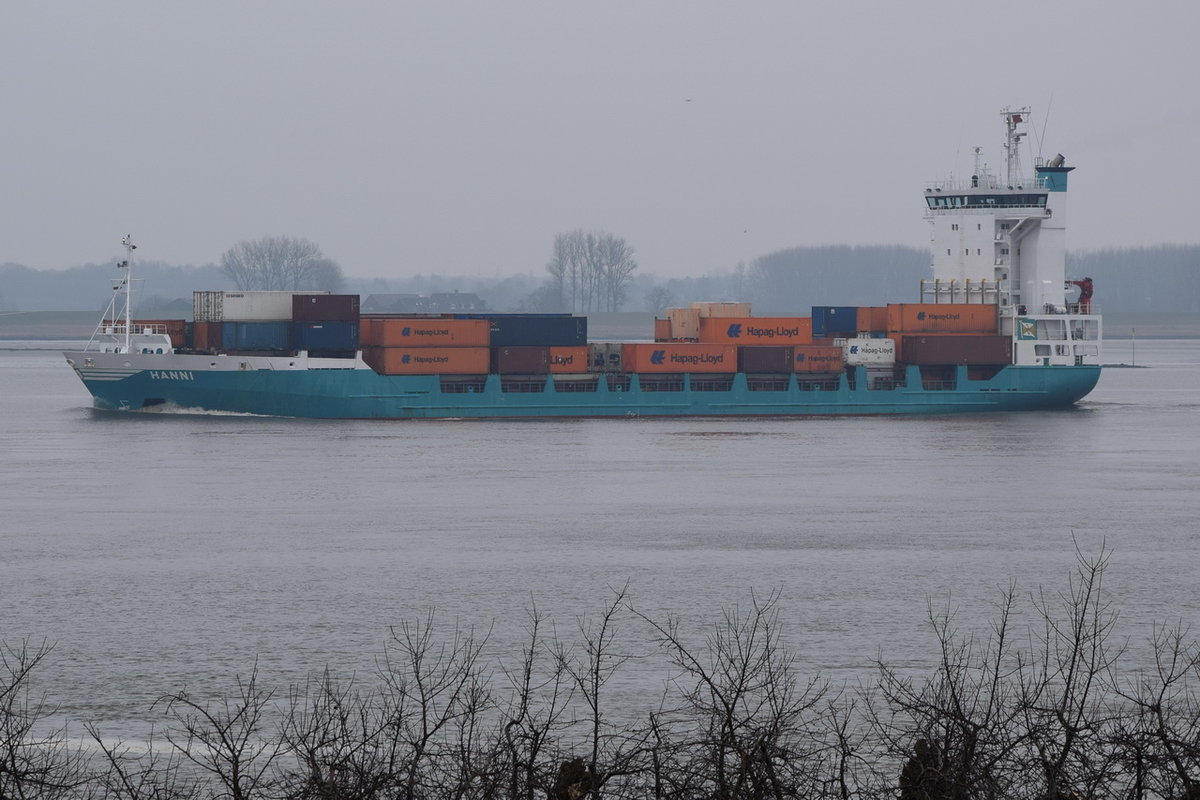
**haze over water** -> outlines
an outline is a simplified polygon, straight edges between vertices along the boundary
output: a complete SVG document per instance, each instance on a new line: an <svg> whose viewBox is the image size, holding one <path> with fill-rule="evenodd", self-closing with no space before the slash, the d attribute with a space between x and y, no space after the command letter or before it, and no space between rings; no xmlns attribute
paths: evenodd
<svg viewBox="0 0 1200 800"><path fill-rule="evenodd" d="M173 690L226 691L257 662L267 680L282 687L324 667L369 674L392 626L436 608L445 634L458 622L492 630L494 652L515 658L531 603L555 620L560 637L574 639L577 614L595 614L625 584L635 606L655 617L677 612L697 635L726 605L779 589L789 636L806 668L840 679L868 674L876 656L919 669L935 656L925 621L928 600L957 606L959 628L983 630L999 591L1014 579L1020 592L1064 589L1077 545L1094 556L1104 542L1113 550L1106 583L1136 652L1155 620L1200 622L1200 599L1195 591L1200 450L1195 444L1200 341L1138 341L1136 369L1106 369L1097 390L1073 411L929 418L770 420L745 419L375 422L101 413L55 350L0 349L0 475L0 640L48 640L56 646L38 682L71 720L98 720L111 730L139 736L155 718L153 699ZM1129 342L1108 342L1107 362L1130 362ZM646 648L644 634L627 627L630 649Z"/></svg>

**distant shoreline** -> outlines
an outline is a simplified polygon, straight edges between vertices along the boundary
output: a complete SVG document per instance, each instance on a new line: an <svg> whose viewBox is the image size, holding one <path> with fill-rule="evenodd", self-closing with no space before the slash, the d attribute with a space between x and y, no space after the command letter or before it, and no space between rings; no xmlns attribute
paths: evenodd
<svg viewBox="0 0 1200 800"><path fill-rule="evenodd" d="M86 340L92 335L99 317L96 311L64 311L60 312L36 312L0 314L0 340ZM1200 313L1178 312L1111 312L1103 315L1104 335L1106 340L1115 341L1132 339L1200 339ZM628 338L642 329L649 338L653 331L652 315L646 312L619 312L588 315L590 332L597 337ZM166 318L147 312L145 318Z"/></svg>

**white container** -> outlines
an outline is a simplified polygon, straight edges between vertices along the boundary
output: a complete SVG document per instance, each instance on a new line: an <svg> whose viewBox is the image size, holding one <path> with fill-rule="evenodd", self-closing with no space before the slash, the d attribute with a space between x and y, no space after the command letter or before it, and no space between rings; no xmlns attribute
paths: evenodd
<svg viewBox="0 0 1200 800"><path fill-rule="evenodd" d="M895 363L895 343L893 339L887 338L877 338L861 337L857 338L836 340L841 344L846 364L852 366L890 365Z"/></svg>
<svg viewBox="0 0 1200 800"><path fill-rule="evenodd" d="M200 322L239 321L288 321L292 319L292 299L294 295L330 294L326 291L194 291L193 296L193 320Z"/></svg>

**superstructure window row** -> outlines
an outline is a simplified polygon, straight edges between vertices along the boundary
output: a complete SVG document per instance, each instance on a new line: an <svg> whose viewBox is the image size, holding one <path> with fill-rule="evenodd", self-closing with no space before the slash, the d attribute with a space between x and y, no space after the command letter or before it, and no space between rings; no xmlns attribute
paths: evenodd
<svg viewBox="0 0 1200 800"><path fill-rule="evenodd" d="M950 208L987 209L1001 207L1026 207L1045 208L1047 203L1047 194L956 195L943 195L927 194L926 199L929 208Z"/></svg>

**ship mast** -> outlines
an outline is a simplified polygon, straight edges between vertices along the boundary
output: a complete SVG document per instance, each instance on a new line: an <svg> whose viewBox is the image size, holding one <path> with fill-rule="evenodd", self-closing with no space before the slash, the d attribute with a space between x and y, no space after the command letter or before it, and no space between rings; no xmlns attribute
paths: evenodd
<svg viewBox="0 0 1200 800"><path fill-rule="evenodd" d="M1016 132L1017 125L1027 121L1031 113L1027 106L1016 110L1005 109L1002 113L1006 127L1006 138L1003 146L1006 152L1006 184L1010 189L1020 181L1022 174L1019 151L1020 139L1025 136L1027 132Z"/></svg>
<svg viewBox="0 0 1200 800"><path fill-rule="evenodd" d="M124 285L125 292L124 315L125 341L124 346L124 353L131 352L132 295L131 260L132 251L136 249L136 245L132 244L131 235L127 234L121 241L126 250L126 258L117 264L118 268L126 270L122 280Z"/></svg>

